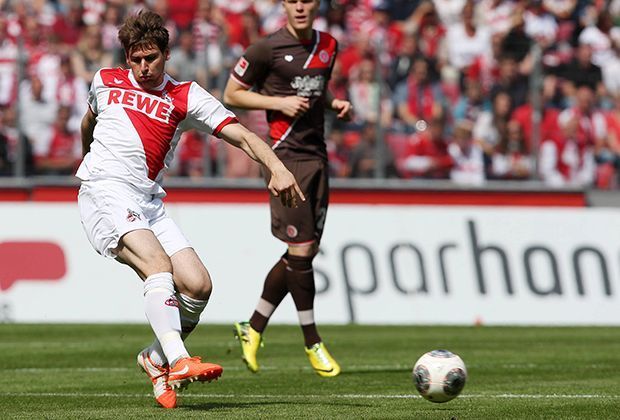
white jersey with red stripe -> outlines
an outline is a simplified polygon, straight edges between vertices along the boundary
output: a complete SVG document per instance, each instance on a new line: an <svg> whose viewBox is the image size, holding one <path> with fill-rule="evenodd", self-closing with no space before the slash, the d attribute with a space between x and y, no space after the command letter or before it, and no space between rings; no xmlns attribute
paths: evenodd
<svg viewBox="0 0 620 420"><path fill-rule="evenodd" d="M82 180L119 180L133 185L145 193L161 197L166 194L161 184L164 171L172 160L175 148L183 131L195 129L214 135L218 134L224 126L237 121L235 115L204 89L194 82L177 82L165 73L163 83L155 89L146 91L139 86L130 70L105 68L98 71L94 77L89 93L88 105L97 118L90 150L79 167L76 176Z"/></svg>

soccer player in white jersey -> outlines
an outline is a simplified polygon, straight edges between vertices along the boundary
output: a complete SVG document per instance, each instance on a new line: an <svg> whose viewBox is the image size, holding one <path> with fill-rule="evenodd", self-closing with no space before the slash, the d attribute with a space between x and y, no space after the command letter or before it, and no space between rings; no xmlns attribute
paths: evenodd
<svg viewBox="0 0 620 420"><path fill-rule="evenodd" d="M209 381L222 375L222 366L202 362L199 357L190 357L182 341L196 326L210 296L212 285L209 273L188 241L166 212L162 202L165 193L161 185L164 170L169 164L182 131L193 128L218 136L245 151L249 156L263 165L272 176L267 189L287 206L295 207L297 198L305 199L295 179L262 139L237 122L234 114L194 82L177 82L165 73L165 62L169 57L168 34L159 15L144 11L127 19L119 30L119 38L123 46L129 69L102 69L96 73L89 94L89 106L81 125L84 158L76 176L82 180L78 201L82 224L93 247L101 254L130 266L144 282L145 313L156 337L155 341L138 354L138 363L152 382L156 401L163 407L174 408L176 404L175 388L182 388L194 381Z"/></svg>

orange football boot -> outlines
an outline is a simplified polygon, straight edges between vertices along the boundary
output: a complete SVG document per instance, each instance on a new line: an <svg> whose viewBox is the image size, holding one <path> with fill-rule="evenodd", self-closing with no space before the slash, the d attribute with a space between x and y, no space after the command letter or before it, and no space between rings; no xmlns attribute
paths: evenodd
<svg viewBox="0 0 620 420"><path fill-rule="evenodd" d="M209 382L220 377L223 371L222 367L216 364L201 362L201 357L185 357L178 360L172 368L168 372L168 383L173 389L178 388L183 389L190 383L196 381L204 382L207 381Z"/></svg>
<svg viewBox="0 0 620 420"><path fill-rule="evenodd" d="M153 386L153 392L156 400L159 405L165 408L175 408L177 403L177 397L175 392L169 384L168 381L168 373L169 371L167 367L156 365L150 358L147 350L145 349L137 355L137 363L147 375L151 381Z"/></svg>

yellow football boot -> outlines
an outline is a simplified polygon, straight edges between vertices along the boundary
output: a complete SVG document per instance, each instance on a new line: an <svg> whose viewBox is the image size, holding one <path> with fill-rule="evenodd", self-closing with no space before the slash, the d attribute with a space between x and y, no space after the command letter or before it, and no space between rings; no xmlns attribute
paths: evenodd
<svg viewBox="0 0 620 420"><path fill-rule="evenodd" d="M311 348L305 348L305 351L313 368L317 374L323 377L333 377L338 375L341 371L340 367L327 350L323 342L315 343Z"/></svg>
<svg viewBox="0 0 620 420"><path fill-rule="evenodd" d="M263 346L261 334L252 328L248 322L238 322L234 324L234 335L239 341L242 352L242 359L245 363L247 367L251 372L255 373L260 369L256 357L258 348Z"/></svg>

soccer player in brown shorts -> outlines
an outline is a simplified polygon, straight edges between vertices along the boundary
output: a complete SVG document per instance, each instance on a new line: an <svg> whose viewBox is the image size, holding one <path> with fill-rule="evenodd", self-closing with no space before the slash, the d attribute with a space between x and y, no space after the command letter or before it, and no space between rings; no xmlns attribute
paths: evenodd
<svg viewBox="0 0 620 420"><path fill-rule="evenodd" d="M325 378L340 374L340 367L327 350L318 333L314 318L313 306L315 289L312 261L318 251L327 209L329 189L326 145L324 139L324 113L326 108L336 111L339 119L350 120L351 105L348 101L336 99L326 90L337 52L337 41L327 33L313 30L312 25L319 8L320 0L281 0L288 20L286 26L251 45L233 69L224 92L224 101L229 105L241 108L266 110L273 150L295 176L306 198L293 210L284 208L278 200L270 200L273 235L288 245L287 252L281 256L266 277L262 294L249 322L235 323L235 332L240 341L245 363L252 372L259 371L256 354L269 319L284 297L290 292L294 301L303 333L306 353L315 372Z"/></svg>

